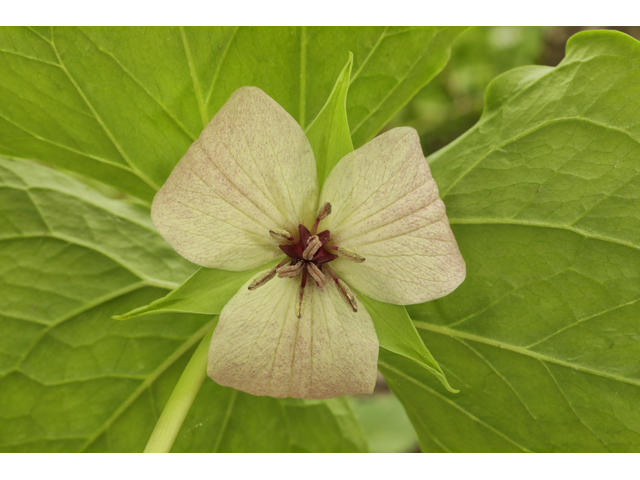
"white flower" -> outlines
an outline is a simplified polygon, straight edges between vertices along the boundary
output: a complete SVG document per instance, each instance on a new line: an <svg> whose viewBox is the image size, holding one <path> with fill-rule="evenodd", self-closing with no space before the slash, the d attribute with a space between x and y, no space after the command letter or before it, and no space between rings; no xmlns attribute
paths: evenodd
<svg viewBox="0 0 640 480"><path fill-rule="evenodd" d="M409 128L395 128L342 158L319 189L313 151L302 129L284 109L257 87L244 87L235 92L189 149L155 197L152 208L152 220L163 237L184 257L200 266L236 271L251 269L275 259L283 259L275 268L262 272L245 284L223 309L210 345L208 373L215 382L257 395L304 398L328 398L347 394L372 393L376 381L378 342L371 317L350 287L378 301L403 305L429 301L452 292L465 278L465 266L447 220L444 206L423 155L416 131Z"/></svg>

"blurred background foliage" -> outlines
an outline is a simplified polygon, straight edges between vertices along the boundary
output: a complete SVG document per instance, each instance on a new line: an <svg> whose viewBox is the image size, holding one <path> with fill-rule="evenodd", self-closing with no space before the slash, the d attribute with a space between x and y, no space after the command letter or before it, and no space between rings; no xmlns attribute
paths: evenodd
<svg viewBox="0 0 640 480"><path fill-rule="evenodd" d="M448 65L434 80L421 90L403 109L399 111L385 129L401 126L410 126L416 129L420 136L426 157L445 146L471 128L481 116L484 102L484 92L490 81L500 74L517 67L527 65L544 65L555 66L563 59L568 38L581 30L602 29L619 30L640 40L640 27L472 27L462 34L454 45Z"/></svg>
<svg viewBox="0 0 640 480"><path fill-rule="evenodd" d="M473 126L480 117L483 107L483 95L488 83L499 74L519 66L536 64L544 48L545 27L472 27L462 34L454 46L449 63L441 73L415 96L391 121L387 128L399 126L410 126L418 130L426 156L431 154L449 143Z"/></svg>
<svg viewBox="0 0 640 480"><path fill-rule="evenodd" d="M415 96L389 123L388 128L399 126L410 126L418 130L426 156L433 153L454 140L474 125L481 116L484 102L484 92L490 81L500 74L517 67L525 65L538 64L545 48L545 36L550 29L546 27L472 27L462 34L454 46L449 63L441 73Z"/></svg>

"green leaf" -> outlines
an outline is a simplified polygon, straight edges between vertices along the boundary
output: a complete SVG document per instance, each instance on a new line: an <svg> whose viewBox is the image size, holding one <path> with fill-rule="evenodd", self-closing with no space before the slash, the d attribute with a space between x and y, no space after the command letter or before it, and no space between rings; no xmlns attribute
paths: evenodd
<svg viewBox="0 0 640 480"><path fill-rule="evenodd" d="M34 163L0 158L0 290L0 438L0 451L142 451L165 404L192 353L213 322L210 316L159 314L150 319L117 322L110 316L156 300L190 275L194 267L170 249L149 223L149 209L106 198L67 176ZM287 438L273 447L283 450L366 451L366 441L356 418L343 399L293 407L263 397L242 396L246 410L230 408L218 394L222 389L207 378L198 398L203 416L190 415L192 426L211 417L228 419L216 449L228 451L244 448L235 441L249 432L243 430L250 415L254 426L280 428L284 423L291 425ZM211 431L206 439L191 438L189 446L195 450L210 449ZM265 437L256 449L267 449Z"/></svg>
<svg viewBox="0 0 640 480"><path fill-rule="evenodd" d="M384 360L389 352L400 355L415 362L439 379L447 390L453 393L459 392L450 386L445 375L437 362L425 346L410 318L405 307L379 302L363 295L358 295L364 304L372 319L380 342L380 359Z"/></svg>
<svg viewBox="0 0 640 480"><path fill-rule="evenodd" d="M447 205L448 215L467 265L467 279L453 294L431 303L407 307L422 336L460 394L451 396L414 364L398 356L385 360L380 366L393 390L403 402L426 451L637 451L640 447L640 412L637 407L640 390L638 319L640 315L640 128L640 44L628 36L613 32L589 32L576 35L568 42L566 59L556 68L532 67L517 69L496 79L487 89L485 114L473 129L429 160Z"/></svg>
<svg viewBox="0 0 640 480"><path fill-rule="evenodd" d="M324 105L350 51L354 52L353 73L347 107L354 142L358 147L374 136L397 110L446 65L452 43L463 28L437 27L212 27L73 28L69 27L32 28L4 27L0 34L0 155L45 161L99 180L149 202L202 129L235 90L246 85L258 86L285 108L305 128L312 123Z"/></svg>
<svg viewBox="0 0 640 480"><path fill-rule="evenodd" d="M354 145L357 149L375 136L399 108L408 102L415 94L444 68L449 59L451 45L467 27L381 27L366 30L361 27L352 27L344 31L351 35L357 35L361 40L354 46L349 42L349 50L355 52L354 68L347 105L348 118ZM329 35L339 36L342 31L323 31L328 40ZM363 45L367 51L364 60L359 51Z"/></svg>
<svg viewBox="0 0 640 480"><path fill-rule="evenodd" d="M136 308L127 313L113 317L118 320L126 320L153 313L164 312L198 313L203 314L219 314L228 301L233 297L240 287L258 272L271 268L277 264L277 260L251 270L235 272L206 268L200 268L184 283L164 297L158 299L148 305Z"/></svg>
<svg viewBox="0 0 640 480"><path fill-rule="evenodd" d="M353 62L353 54L349 51L349 60L338 77L334 87L323 108L314 121L308 128L306 134L313 149L317 168L319 185L320 189L330 172L340 159L353 150L353 146L349 129L346 107L347 92L349 88L350 74Z"/></svg>

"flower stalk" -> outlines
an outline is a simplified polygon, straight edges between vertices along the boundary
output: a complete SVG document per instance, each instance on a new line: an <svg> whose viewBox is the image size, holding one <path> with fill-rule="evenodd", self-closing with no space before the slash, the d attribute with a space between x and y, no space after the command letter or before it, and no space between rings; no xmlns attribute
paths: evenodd
<svg viewBox="0 0 640 480"><path fill-rule="evenodd" d="M207 363L208 351L215 324L215 322L202 340L187 365L173 391L153 431L143 453L169 453L187 414L191 407L207 375Z"/></svg>

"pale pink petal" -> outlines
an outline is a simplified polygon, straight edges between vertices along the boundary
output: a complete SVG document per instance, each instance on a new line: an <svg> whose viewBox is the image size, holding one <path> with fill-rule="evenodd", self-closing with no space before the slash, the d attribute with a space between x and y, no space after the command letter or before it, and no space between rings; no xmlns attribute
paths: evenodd
<svg viewBox="0 0 640 480"><path fill-rule="evenodd" d="M294 278L276 278L255 290L248 291L249 282L233 297L223 310L213 336L209 352L208 375L217 383L257 395L302 398L329 398L343 395L372 393L376 381L378 346L377 338L371 318L360 302L360 310L355 313L349 308L332 283L320 289L311 281L307 283L303 313L299 320L294 312L301 280L299 276Z"/></svg>
<svg viewBox="0 0 640 480"><path fill-rule="evenodd" d="M363 263L354 263L341 258L331 263L333 270L349 284L362 293L380 301L397 304L414 304L436 299L453 291L465 278L465 265L447 219L444 205L439 197L438 190L422 151L417 133L412 128L396 128L380 136L341 159L327 179L320 196L320 204L331 202L334 212L322 222L321 228L331 230L333 244L349 248L366 259Z"/></svg>
<svg viewBox="0 0 640 480"><path fill-rule="evenodd" d="M206 127L178 164L155 198L152 207L152 220L157 229L176 251L189 260L202 266L237 271L253 268L282 255L277 242L268 234L271 229L287 229L295 233L299 221L312 222L317 204L318 186L315 162L311 147L302 129L286 111L260 89L253 87L243 87L235 92Z"/></svg>

